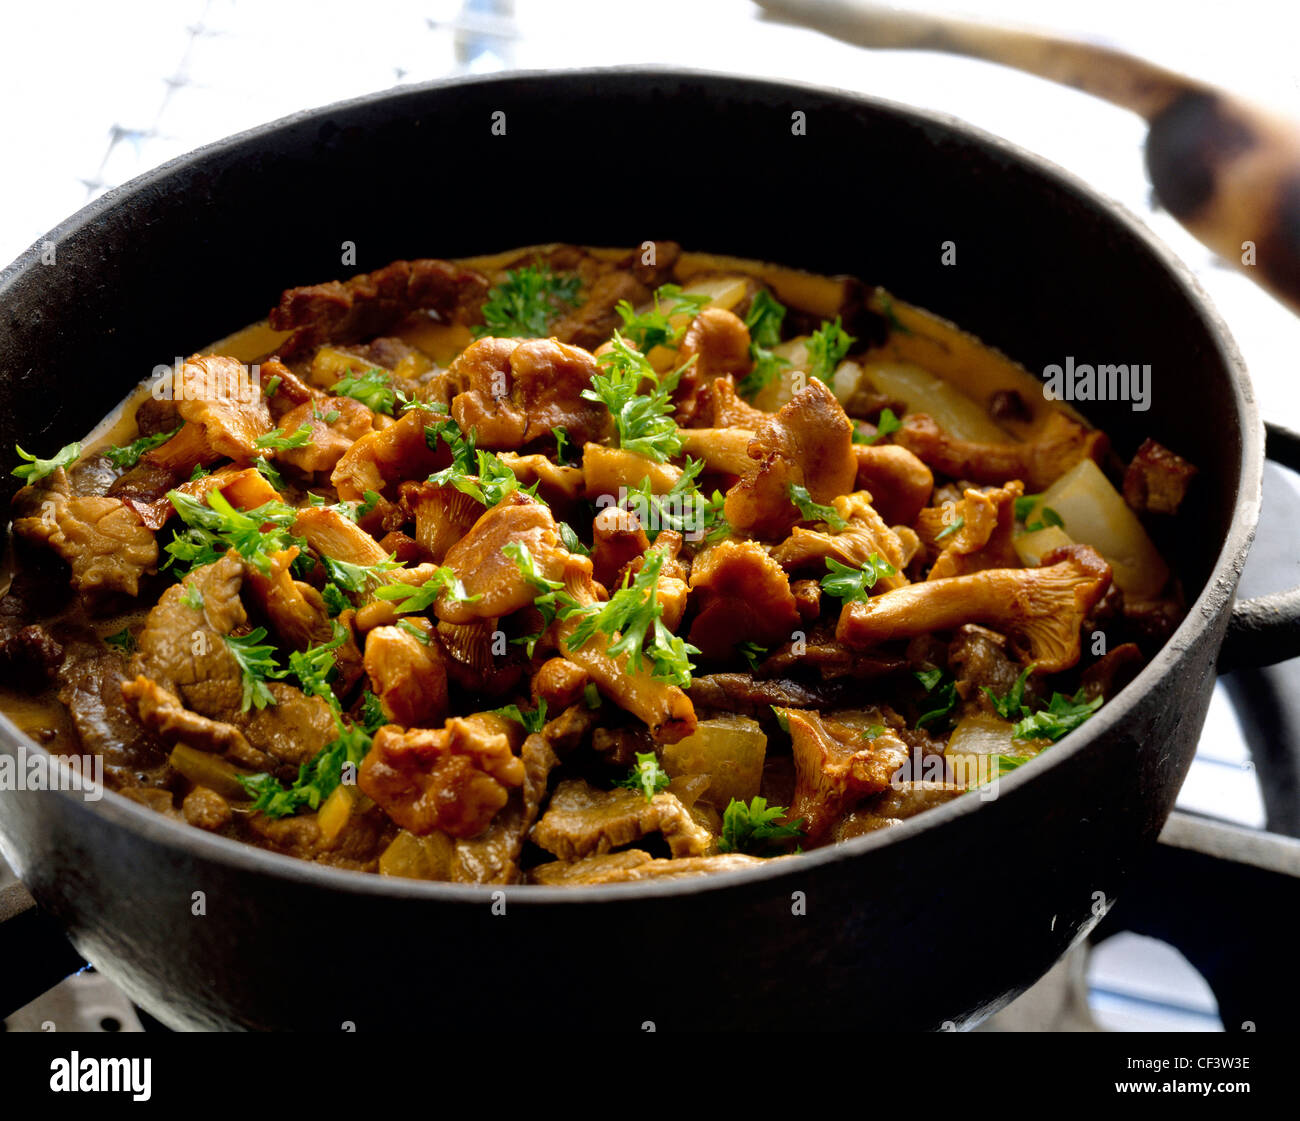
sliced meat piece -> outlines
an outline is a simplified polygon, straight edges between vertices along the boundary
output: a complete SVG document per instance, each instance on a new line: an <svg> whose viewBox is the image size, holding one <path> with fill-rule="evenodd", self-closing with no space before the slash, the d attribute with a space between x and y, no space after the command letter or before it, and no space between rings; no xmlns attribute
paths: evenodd
<svg viewBox="0 0 1300 1121"><path fill-rule="evenodd" d="M8 589L0 599L0 669L5 681L16 687L37 691L48 682L64 658L63 646L44 625L33 623L32 620L50 616L63 608L71 594L56 566L28 568L25 556L18 556L16 571ZM23 555L32 550L20 543Z"/></svg>
<svg viewBox="0 0 1300 1121"><path fill-rule="evenodd" d="M458 840L455 845L450 878L458 882L485 883L515 883L520 879L519 862L528 832L536 820L547 791L550 774L560 761L552 741L556 737L559 721L551 721L538 733L528 736L521 749L524 776L522 786L511 791L505 808L498 813L484 833L475 838Z"/></svg>
<svg viewBox="0 0 1300 1121"><path fill-rule="evenodd" d="M442 729L411 729L405 732L390 724L379 729L359 770L358 785L398 824L418 836L440 829L454 837L472 837L482 832L507 802L510 790L522 786L525 774L524 762L512 752L511 737L513 723L486 713L467 718L450 718Z"/></svg>
<svg viewBox="0 0 1300 1121"><path fill-rule="evenodd" d="M887 730L870 739L854 728L824 718L814 711L787 709L782 711L789 728L797 778L794 799L788 816L790 820L803 818L802 829L809 844L818 845L843 814L862 798L888 790L893 775L906 763L909 753L907 746L891 731Z"/></svg>
<svg viewBox="0 0 1300 1121"><path fill-rule="evenodd" d="M761 858L735 853L675 859L655 858L643 850L632 849L619 852L587 857L575 862L557 861L540 865L529 871L529 882L540 885L573 887L654 879L667 879L732 871L755 867L767 862Z"/></svg>
<svg viewBox="0 0 1300 1121"><path fill-rule="evenodd" d="M763 425L750 447L750 457L756 461L756 471L728 490L723 513L733 528L762 537L775 537L785 533L800 517L790 497L789 486L804 485L814 502L825 504L851 490L857 475L857 462L852 443L852 425L836 398L820 380L815 378Z"/></svg>
<svg viewBox="0 0 1300 1121"><path fill-rule="evenodd" d="M58 670L59 701L68 709L83 750L102 756L108 776L129 783L140 782L142 777L147 785L160 784L167 755L165 743L134 719L121 703L121 688L127 674L127 660L120 652L87 642L69 644L66 658Z"/></svg>
<svg viewBox="0 0 1300 1121"><path fill-rule="evenodd" d="M769 716L772 706L808 708L825 706L831 703L834 693L823 685L812 685L789 679L757 679L748 673L718 673L694 677L688 693L693 703L702 709L752 716Z"/></svg>
<svg viewBox="0 0 1300 1121"><path fill-rule="evenodd" d="M1171 515L1177 512L1197 471L1197 467L1149 437L1138 449L1126 471L1123 484L1123 495L1127 504L1136 511Z"/></svg>
<svg viewBox="0 0 1300 1121"><path fill-rule="evenodd" d="M130 667L131 677L147 677L178 697L185 708L213 720L234 725L254 748L292 766L308 761L336 734L333 716L325 701L278 681L267 684L275 704L242 712L243 674L223 638L247 627L247 616L239 595L246 566L232 553L216 562L193 571L182 584L167 589L149 614ZM204 605L196 610L184 601L191 588L197 588Z"/></svg>
<svg viewBox="0 0 1300 1121"><path fill-rule="evenodd" d="M703 856L713 847L714 836L695 821L687 809L674 795L664 792L647 801L642 793L625 789L601 791L581 779L566 779L557 787L542 817L532 829L531 840L563 860L573 861L638 841L653 833L661 833L674 857Z"/></svg>
<svg viewBox="0 0 1300 1121"><path fill-rule="evenodd" d="M976 624L966 624L956 630L947 654L948 664L956 679L958 695L964 700L977 701L983 710L991 713L995 710L983 690L987 688L1000 697L1007 696L1024 668L1006 653L1007 641L1003 635ZM1039 695L1038 680L1032 674L1026 683L1024 698L1026 704L1031 705Z"/></svg>
<svg viewBox="0 0 1300 1121"><path fill-rule="evenodd" d="M129 709L141 725L163 742L172 745L183 743L196 749L226 756L233 762L259 770L269 770L273 762L267 755L251 746L242 732L234 726L199 715L185 708L176 695L141 674L133 680L122 680L118 688Z"/></svg>
<svg viewBox="0 0 1300 1121"><path fill-rule="evenodd" d="M550 437L553 429L562 426L575 447L601 439L611 428L611 417L603 404L583 398L599 368L594 357L586 350L549 339L516 340L487 337L474 342L457 357L447 373L454 392L451 414L463 432L477 430L479 447L497 450L516 450L534 441Z"/></svg>
<svg viewBox="0 0 1300 1121"><path fill-rule="evenodd" d="M281 355L288 358L326 342L347 344L387 333L415 310L434 310L443 321L466 324L475 322L490 286L487 278L477 271L437 259L419 259L411 261L396 261L375 272L358 275L345 282L334 281L286 290L268 318L274 330L294 332L281 346Z"/></svg>
<svg viewBox="0 0 1300 1121"><path fill-rule="evenodd" d="M766 648L788 640L800 621L797 606L786 575L779 563L756 542L725 541L704 551L693 563L689 588L698 595L700 611L690 629L690 642L698 647L705 657L719 660L729 655L737 645L750 641Z"/></svg>
<svg viewBox="0 0 1300 1121"><path fill-rule="evenodd" d="M965 793L965 788L954 783L927 780L912 782L904 781L884 792L862 802L858 808L845 815L834 828L833 839L840 842L880 829L900 824L909 817L949 801Z"/></svg>
<svg viewBox="0 0 1300 1121"><path fill-rule="evenodd" d="M69 497L65 476L54 481L54 485L38 492L40 497L39 514L14 521L15 532L31 541L44 542L70 564L72 585L92 609L100 607L117 595L137 596L141 578L156 571L159 550L152 532L143 524L138 514L120 499L105 497Z"/></svg>
<svg viewBox="0 0 1300 1121"><path fill-rule="evenodd" d="M1083 458L1100 459L1108 446L1106 436L1098 430L1087 428L1061 413L1052 412L1034 443L982 443L960 440L948 434L930 417L924 413L909 414L903 418L903 426L894 436L895 442L911 451L933 469L952 478L969 480L984 485L1001 485L1015 479L1021 480L1030 492L1042 491Z"/></svg>
<svg viewBox="0 0 1300 1121"><path fill-rule="evenodd" d="M651 289L627 271L611 271L595 278L589 286L583 304L563 316L553 324L552 333L556 339L591 351L612 336L613 331L621 327L623 322L616 309L618 302L625 300L635 308L650 299Z"/></svg>

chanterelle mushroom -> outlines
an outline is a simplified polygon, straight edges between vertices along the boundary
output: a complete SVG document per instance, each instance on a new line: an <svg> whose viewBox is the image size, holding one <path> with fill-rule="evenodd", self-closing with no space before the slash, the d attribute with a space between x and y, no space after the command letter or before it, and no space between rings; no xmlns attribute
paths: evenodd
<svg viewBox="0 0 1300 1121"><path fill-rule="evenodd" d="M1106 435L1099 430L1087 428L1061 413L1053 412L1033 443L985 443L960 440L947 433L927 414L910 414L904 418L902 429L894 435L895 442L912 452L929 466L950 477L970 480L981 484L998 485L1012 479L1021 479L1031 492L1043 490L1083 458L1099 459L1107 447Z"/></svg>
<svg viewBox="0 0 1300 1121"><path fill-rule="evenodd" d="M846 603L837 625L837 639L860 649L888 640L953 629L965 623L979 623L1018 639L1041 673L1055 673L1075 665L1080 655L1080 626L1111 584L1111 568L1094 549L1076 544L1048 553L1045 566L1035 569L1000 568L900 587L864 602Z"/></svg>
<svg viewBox="0 0 1300 1121"><path fill-rule="evenodd" d="M854 802L868 795L880 793L889 788L892 776L908 761L908 747L891 731L884 731L870 739L851 727L823 718L813 710L781 709L781 713L790 731L796 774L796 788L789 816L791 820L803 818L802 829L809 844L815 844Z"/></svg>

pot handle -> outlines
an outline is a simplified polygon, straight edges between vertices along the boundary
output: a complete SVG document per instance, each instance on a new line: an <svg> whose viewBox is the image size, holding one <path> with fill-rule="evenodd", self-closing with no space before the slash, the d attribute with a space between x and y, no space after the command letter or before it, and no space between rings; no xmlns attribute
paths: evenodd
<svg viewBox="0 0 1300 1121"><path fill-rule="evenodd" d="M1238 601L1234 605L1217 666L1220 673L1241 669L1264 667L1300 656L1300 586L1284 591ZM1266 422L1266 454L1268 459L1300 474L1300 433Z"/></svg>

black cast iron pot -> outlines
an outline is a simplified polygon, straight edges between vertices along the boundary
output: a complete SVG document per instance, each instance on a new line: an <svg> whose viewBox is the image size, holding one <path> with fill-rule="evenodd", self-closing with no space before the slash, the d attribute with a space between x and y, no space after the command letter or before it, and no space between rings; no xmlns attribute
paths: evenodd
<svg viewBox="0 0 1300 1121"><path fill-rule="evenodd" d="M1244 369L1228 334L1185 269L1128 216L1055 168L957 121L858 96L760 80L660 71L590 72L481 78L400 89L300 115L198 151L107 195L52 232L57 264L42 265L37 245L0 277L0 445L49 449L84 433L152 368L264 315L284 287L338 277L343 242L355 243L359 271L402 257L464 255L553 240L623 246L654 238L883 283L903 298L947 316L1035 370L1062 360L1151 363L1153 408L1137 414L1125 402L1081 406L1127 456L1148 434L1185 454L1202 469L1178 536L1162 543L1185 585L1191 609L1171 641L1137 679L1081 729L1003 780L996 801L968 796L890 830L750 872L676 882L573 890L405 882L332 870L239 845L172 822L112 794L93 804L75 794L0 791L0 845L38 902L64 924L75 946L142 1006L171 1026L318 1029L498 1025L541 1013L551 1027L930 1027L971 1024L1029 985L1101 916L1168 815L1197 743L1225 634L1234 627L1237 660L1271 661L1300 651L1295 596L1234 608L1233 595L1259 513L1263 435ZM0 720L0 748L14 754L23 737ZM942 264L943 242L955 243L957 265Z"/></svg>

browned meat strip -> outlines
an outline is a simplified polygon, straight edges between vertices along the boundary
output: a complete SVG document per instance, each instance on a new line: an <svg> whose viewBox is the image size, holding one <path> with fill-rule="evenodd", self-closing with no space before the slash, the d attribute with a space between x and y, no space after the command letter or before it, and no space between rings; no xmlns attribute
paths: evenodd
<svg viewBox="0 0 1300 1121"><path fill-rule="evenodd" d="M605 405L582 397L598 370L595 358L586 350L550 339L519 340L487 337L471 344L452 364L446 376L453 395L450 412L462 431L477 430L478 446L496 450L516 450L533 441L550 437L554 428L563 427L576 446L602 438L612 423Z"/></svg>
<svg viewBox="0 0 1300 1121"><path fill-rule="evenodd" d="M127 782L139 782L142 775L147 786L161 781L167 752L165 742L135 720L121 703L121 687L126 679L127 661L121 653L88 642L69 645L67 656L58 673L60 701L67 707L83 749L101 755L105 761L106 775Z"/></svg>
<svg viewBox="0 0 1300 1121"><path fill-rule="evenodd" d="M490 286L486 277L476 271L438 259L419 259L411 261L396 261L375 272L361 274L343 282L334 281L286 290L268 318L273 329L294 332L281 346L281 354L288 358L326 342L347 344L387 333L415 310L433 310L444 320L459 323L474 323Z"/></svg>
<svg viewBox="0 0 1300 1121"><path fill-rule="evenodd" d="M674 857L703 856L713 845L713 836L695 821L679 800L670 793L658 793L648 802L641 793L625 789L601 791L580 779L569 779L560 783L550 800L546 811L530 835L534 842L563 860L571 861L595 854L602 854L655 833L662 834Z"/></svg>

